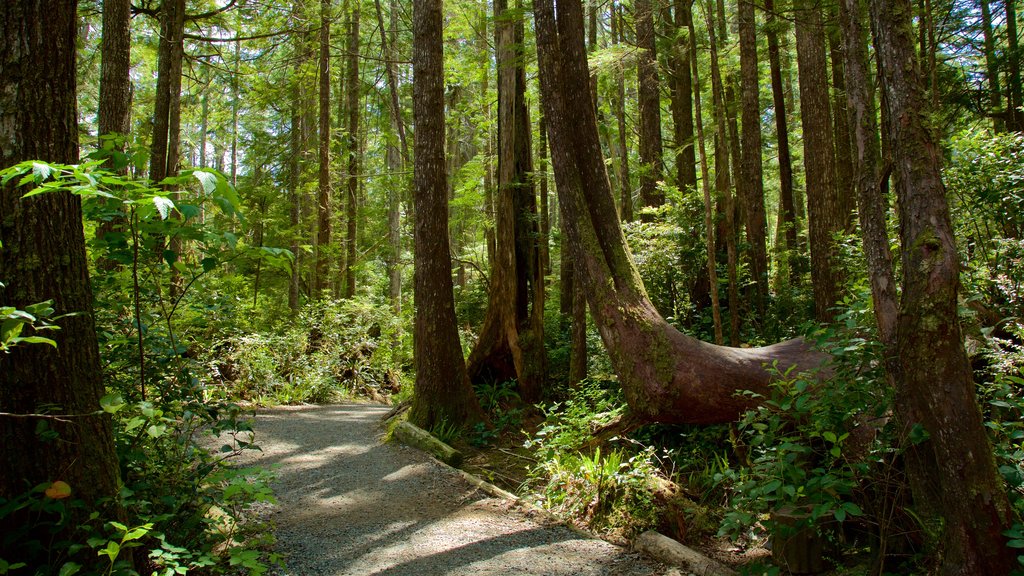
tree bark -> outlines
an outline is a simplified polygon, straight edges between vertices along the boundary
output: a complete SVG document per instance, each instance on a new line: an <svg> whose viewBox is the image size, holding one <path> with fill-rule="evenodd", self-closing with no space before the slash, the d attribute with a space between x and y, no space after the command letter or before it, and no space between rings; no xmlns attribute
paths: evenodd
<svg viewBox="0 0 1024 576"><path fill-rule="evenodd" d="M825 51L825 36L821 11L814 0L795 0L796 30L800 100L804 140L804 152L811 259L811 272L816 320L829 323L834 317L832 308L838 300L840 287L838 271L834 263L836 249L833 235L842 229L836 183L836 170Z"/></svg>
<svg viewBox="0 0 1024 576"><path fill-rule="evenodd" d="M28 190L11 185L0 188L0 292L0 303L20 309L52 299L56 315L73 314L58 321L61 330L45 333L58 344L56 349L44 344L21 344L0 357L0 435L5 443L0 455L0 499L11 499L42 483L60 480L71 485L71 498L84 501L85 508L70 513L69 528L89 521L86 515L94 509L109 518L116 517L120 480L109 415L100 410L99 399L104 394L79 197L65 191L51 192L26 199L21 196ZM78 162L78 130L76 116L76 62L77 2L66 0L0 2L0 128L0 167L31 159L71 164ZM0 533L10 535L34 521L25 510L0 518ZM14 563L25 553L25 549L11 549L0 540L0 557ZM9 415L46 412L71 415L64 419L18 418ZM57 441L47 440L37 432L42 425L59 434ZM28 534L47 542L71 534ZM81 562L96 562L95 552L77 559Z"/></svg>
<svg viewBox="0 0 1024 576"><path fill-rule="evenodd" d="M331 216L330 145L331 138L330 87L330 36L331 0L321 0L320 8L319 53L319 102L318 133L319 137L318 156L319 165L318 172L316 256L316 263L313 286L314 298L319 300L331 285L330 272Z"/></svg>
<svg viewBox="0 0 1024 576"><path fill-rule="evenodd" d="M693 93L690 56L688 41L678 41L670 56L672 81L671 88L671 97L676 155L676 185L684 192L688 189L697 190L696 154L694 136ZM688 27L688 23L692 17L692 0L674 0L674 24L677 35Z"/></svg>
<svg viewBox="0 0 1024 576"><path fill-rule="evenodd" d="M416 310L414 346L415 352L416 382L409 420L427 430L442 423L462 425L481 420L483 415L467 375L457 329L451 274L451 259L449 250L447 184L445 157L445 136L442 19L442 0L413 0L413 105L415 133L414 146L415 291L414 302Z"/></svg>
<svg viewBox="0 0 1024 576"><path fill-rule="evenodd" d="M659 79L655 41L653 12L651 0L636 0L635 5L636 34L638 52L637 57L639 134L640 162L640 197L643 207L657 207L665 203L664 193L658 190L657 184L662 179L663 169ZM645 213L641 220L652 221L654 216Z"/></svg>
<svg viewBox="0 0 1024 576"><path fill-rule="evenodd" d="M697 51L695 39L695 28L691 12L687 21L688 35L688 47L690 51L691 72L692 74L696 124L702 182L704 209L704 218L706 241L708 285L712 310L715 345L722 345L724 340L718 291L716 236L713 218L715 212L712 197L703 123L700 76L697 64Z"/></svg>
<svg viewBox="0 0 1024 576"><path fill-rule="evenodd" d="M595 111L585 87L590 82L583 41L582 9L579 0L558 0L557 15L553 0L539 0L534 6L543 107L549 122L549 139L563 219L576 262L585 268L588 281L584 287L590 310L616 370L629 405L636 418L649 421L702 423L729 422L753 404L749 397L736 394L737 390L752 390L769 395L770 376L763 366L777 359L780 370L794 365L810 368L820 365L825 356L811 350L802 340L793 340L765 348L743 349L725 348L703 343L680 333L659 315L648 298L618 223L598 137Z"/></svg>
<svg viewBox="0 0 1024 576"><path fill-rule="evenodd" d="M1002 91L998 66L996 60L995 40L992 25L991 9L989 0L978 0L982 16L982 27L987 78L989 87L989 113L992 118L994 131L997 133L1005 131L1005 120L1004 116L1006 112L1003 108Z"/></svg>
<svg viewBox="0 0 1024 576"><path fill-rule="evenodd" d="M543 292L542 271L537 267L540 261L536 217L536 201L532 178L532 153L529 121L525 98L525 73L522 49L522 18L502 0L495 1L495 25L498 77L498 192L495 223L496 249L490 284L488 306L480 336L468 360L468 372L472 381L500 381L517 379L522 399L528 402L539 401L546 363L543 345L543 324L532 320L534 314L543 310Z"/></svg>
<svg viewBox="0 0 1024 576"><path fill-rule="evenodd" d="M867 33L862 24L865 18L861 0L842 0L839 6L840 24L845 47L845 74L850 126L853 148L854 175L858 196L860 224L879 338L883 344L886 358L893 361L896 351L896 326L898 310L896 287L888 234L886 201L884 197L878 127L872 91L867 44Z"/></svg>
<svg viewBox="0 0 1024 576"><path fill-rule="evenodd" d="M779 173L779 215L776 236L776 250L780 253L779 266L790 282L800 277L794 269L795 260L793 256L798 244L798 227L794 199L792 162L789 141L785 87L783 82L778 35L779 20L776 16L773 0L765 0L766 21L765 32L768 50L778 153Z"/></svg>
<svg viewBox="0 0 1024 576"><path fill-rule="evenodd" d="M976 399L971 367L966 353L957 314L960 265L941 176L941 152L927 128L926 115L928 111L920 69L916 66L911 25L912 9L909 0L871 0L872 18L878 37L876 48L884 64L881 82L890 112L894 178L899 207L903 281L898 322L895 413L905 434L919 425L929 437L908 450L908 474L918 508L941 516L940 574L1007 574L1014 561L1002 532L1010 526L1012 516ZM914 460L922 460L935 467L914 465Z"/></svg>
<svg viewBox="0 0 1024 576"><path fill-rule="evenodd" d="M620 202L620 216L623 222L631 222L634 218L633 201L629 158L628 137L625 110L625 103L626 99L625 90L624 70L620 68L616 75L616 92L613 100L614 114L617 120L618 136ZM615 3L612 10L616 15L613 19L613 28L617 23L618 33L616 41L620 44L625 44L625 29L622 13L623 9L620 3Z"/></svg>
<svg viewBox="0 0 1024 576"><path fill-rule="evenodd" d="M361 89L360 91L359 62L360 55L359 34L360 11L358 4L354 2L348 32L346 88L348 121L347 132L345 139L348 158L346 205L346 255L344 297L351 298L355 295L356 284L355 269L357 257L357 215L360 160L359 120Z"/></svg>
<svg viewBox="0 0 1024 576"><path fill-rule="evenodd" d="M1007 88L1008 92L1007 129L1018 132L1024 131L1024 112L1020 109L1024 104L1024 97L1022 97L1022 87L1019 44L1017 32L1016 0L1004 0L1007 41L1008 48L1007 53L1008 75Z"/></svg>
<svg viewBox="0 0 1024 576"><path fill-rule="evenodd" d="M103 0L103 29L101 43L101 64L99 96L98 127L99 135L118 134L125 136L130 132L132 89L130 77L131 15L131 0Z"/></svg>
<svg viewBox="0 0 1024 576"><path fill-rule="evenodd" d="M747 0L738 3L740 56L741 62L742 126L741 178L744 182L742 189L744 196L743 202L747 240L750 247L751 272L756 290L753 306L759 317L764 316L768 289L767 229L764 201L760 99L755 11L753 0Z"/></svg>

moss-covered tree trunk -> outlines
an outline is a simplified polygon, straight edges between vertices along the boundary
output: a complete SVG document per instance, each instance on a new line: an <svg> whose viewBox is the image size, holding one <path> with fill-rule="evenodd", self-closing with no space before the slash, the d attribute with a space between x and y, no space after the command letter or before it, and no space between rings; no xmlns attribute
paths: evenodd
<svg viewBox="0 0 1024 576"><path fill-rule="evenodd" d="M109 416L100 410L99 400L104 393L93 312L80 199L67 192L53 192L24 199L25 188L0 187L0 304L21 309L50 299L57 314L75 314L59 320L60 330L45 334L57 342L56 348L43 344L21 344L0 358L0 499L10 499L42 483L60 480L70 484L72 499L84 501L83 514L94 509L109 515L121 487ZM63 163L78 162L78 130L76 118L76 34L78 22L76 2L67 0L8 0L0 5L0 168L31 159ZM6 537L31 524L27 515L15 513L0 519L0 533ZM5 540L0 538L0 557L15 563L25 549L7 550ZM42 413L69 416L58 418L23 416ZM39 432L46 429L60 434L56 439ZM72 516L71 525L85 519ZM53 535L37 535L49 542Z"/></svg>
<svg viewBox="0 0 1024 576"><path fill-rule="evenodd" d="M941 517L938 547L939 574L1008 574L1013 560L1002 532L1010 526L1011 512L975 396L971 366L964 348L957 312L960 267L941 174L941 152L927 128L928 103L925 97L921 73L915 58L911 24L912 6L908 0L872 0L872 20L878 34L876 48L884 65L881 80L891 120L890 148L893 152L893 173L899 206L903 277L901 302L897 324L896 415L905 434L919 427L928 437L908 451L908 472L918 509ZM914 464L914 460L929 462L932 468Z"/></svg>
<svg viewBox="0 0 1024 576"><path fill-rule="evenodd" d="M563 219L576 262L586 270L588 281L584 287L591 312L615 368L634 416L650 421L703 423L731 421L752 404L749 398L735 394L739 390L753 390L768 395L770 375L763 366L776 360L783 370L793 365L810 368L821 364L824 356L811 350L803 341L793 340L763 348L733 349L707 344L680 333L658 314L647 296L618 222L598 136L595 110L587 90L589 75L583 41L582 9L579 0L558 0L557 11L553 0L538 0L534 6L536 23L542 102L549 125L549 140Z"/></svg>

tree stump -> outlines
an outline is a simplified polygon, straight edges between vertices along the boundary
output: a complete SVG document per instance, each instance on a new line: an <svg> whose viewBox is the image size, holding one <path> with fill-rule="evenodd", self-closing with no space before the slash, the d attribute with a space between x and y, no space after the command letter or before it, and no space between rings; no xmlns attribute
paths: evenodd
<svg viewBox="0 0 1024 576"><path fill-rule="evenodd" d="M799 507L785 506L772 513L773 528L771 538L773 561L781 568L793 574L814 574L826 571L830 567L825 559L826 539L822 532L825 520L821 519L813 523L808 521L810 515L809 510Z"/></svg>

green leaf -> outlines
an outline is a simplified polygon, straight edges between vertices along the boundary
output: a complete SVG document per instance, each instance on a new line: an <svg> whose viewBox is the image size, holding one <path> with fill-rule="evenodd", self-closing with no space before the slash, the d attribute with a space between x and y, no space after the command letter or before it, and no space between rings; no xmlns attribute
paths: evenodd
<svg viewBox="0 0 1024 576"><path fill-rule="evenodd" d="M110 562L114 562L118 556L120 551L120 545L116 542L112 541L108 541L106 547L98 551L98 555L101 556L106 555L110 560Z"/></svg>
<svg viewBox="0 0 1024 576"><path fill-rule="evenodd" d="M57 349L57 343L53 340L48 338L36 336L31 336L29 337L19 337L14 339L14 341L19 343L42 344L47 344Z"/></svg>
<svg viewBox="0 0 1024 576"><path fill-rule="evenodd" d="M36 162L32 164L32 173L38 183L49 179L54 174L54 169L48 164Z"/></svg>
<svg viewBox="0 0 1024 576"><path fill-rule="evenodd" d="M1016 539L1018 540L1011 540L1007 542L1007 546L1013 548L1024 548L1024 540Z"/></svg>
<svg viewBox="0 0 1024 576"><path fill-rule="evenodd" d="M833 443L833 444L837 442L837 438L836 434L830 431L827 431L823 433L823 438L828 442Z"/></svg>
<svg viewBox="0 0 1024 576"><path fill-rule="evenodd" d="M153 196L153 203L160 215L162 219L166 220L169 216L171 211L175 208L173 201L169 198L162 196Z"/></svg>
<svg viewBox="0 0 1024 576"><path fill-rule="evenodd" d="M844 522L846 518L847 514L845 510L841 508L834 510L833 514L836 520L840 522Z"/></svg>
<svg viewBox="0 0 1024 576"><path fill-rule="evenodd" d="M201 260L201 264L204 272L208 272L214 269L218 266L219 262L218 258L212 257L206 257Z"/></svg>
<svg viewBox="0 0 1024 576"><path fill-rule="evenodd" d="M205 194L212 195L217 189L217 176L211 172L200 170L195 170L192 174L201 184Z"/></svg>
<svg viewBox="0 0 1024 576"><path fill-rule="evenodd" d="M82 566L76 563L72 562L66 562L61 568L59 572L59 576L72 576L76 574L81 570ZM12 566L12 568L17 567L24 566L23 565L18 565Z"/></svg>
<svg viewBox="0 0 1024 576"><path fill-rule="evenodd" d="M128 531L122 539L122 542L125 542L139 539L149 533L153 526L153 523L148 523L132 529L133 530Z"/></svg>
<svg viewBox="0 0 1024 576"><path fill-rule="evenodd" d="M123 408L125 405L124 399L120 393L113 393L103 396L100 400L100 406L106 413L114 414Z"/></svg>

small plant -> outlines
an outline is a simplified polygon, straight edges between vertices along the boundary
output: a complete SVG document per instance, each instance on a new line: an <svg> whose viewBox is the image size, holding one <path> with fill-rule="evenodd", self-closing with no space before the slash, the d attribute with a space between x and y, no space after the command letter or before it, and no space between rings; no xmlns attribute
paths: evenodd
<svg viewBox="0 0 1024 576"><path fill-rule="evenodd" d="M461 435L461 429L459 426L445 419L440 422L435 424L429 431L433 436L442 442L450 445L458 439Z"/></svg>

